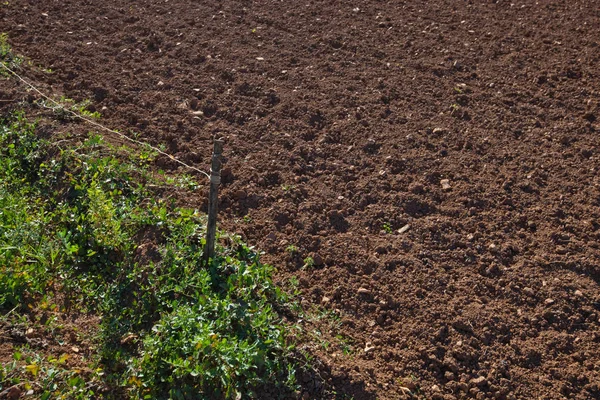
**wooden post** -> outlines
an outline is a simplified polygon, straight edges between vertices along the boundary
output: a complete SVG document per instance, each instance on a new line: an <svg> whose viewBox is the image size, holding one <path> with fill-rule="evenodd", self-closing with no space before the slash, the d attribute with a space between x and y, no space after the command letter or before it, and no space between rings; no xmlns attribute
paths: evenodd
<svg viewBox="0 0 600 400"><path fill-rule="evenodd" d="M221 158L223 147L223 141L220 139L215 139L214 144L211 167L210 174L210 188L208 208L208 219L207 226L206 243L203 256L205 265L208 266L209 260L214 259L214 254L216 234L217 213L218 195L218 189L221 182Z"/></svg>

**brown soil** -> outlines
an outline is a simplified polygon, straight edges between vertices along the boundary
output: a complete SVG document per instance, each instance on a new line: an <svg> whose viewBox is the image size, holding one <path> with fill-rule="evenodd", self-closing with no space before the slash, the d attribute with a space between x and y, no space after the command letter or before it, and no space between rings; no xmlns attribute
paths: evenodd
<svg viewBox="0 0 600 400"><path fill-rule="evenodd" d="M325 385L303 382L308 397L347 395L359 399L404 397L407 389L433 399L482 398L600 399L600 165L599 112L600 104L600 3L596 1L414 1L253 1L249 0L41 1L12 0L0 6L0 31L7 32L14 50L53 73L31 68L24 74L47 92L77 99L91 98L107 126L139 132L144 140L158 144L188 163L206 169L214 135L226 138L226 168L221 199L221 228L242 234L247 241L268 252L263 259L280 267L278 279L284 285L292 275L298 277L305 307L320 304L341 316L341 329L323 335L342 336L353 345L351 354L344 354L339 343L314 349ZM205 191L184 200L193 207L205 207ZM178 166L165 158L158 165L172 171ZM284 250L292 244L299 248L298 254ZM306 257L312 257L313 266L303 266Z"/></svg>

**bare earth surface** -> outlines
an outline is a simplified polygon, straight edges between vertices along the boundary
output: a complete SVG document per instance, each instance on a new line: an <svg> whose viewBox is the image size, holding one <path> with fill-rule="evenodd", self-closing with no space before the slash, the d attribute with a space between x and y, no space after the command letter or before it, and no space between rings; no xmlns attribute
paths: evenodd
<svg viewBox="0 0 600 400"><path fill-rule="evenodd" d="M221 228L238 233L265 252L264 260L279 267L277 280L286 287L290 277L297 276L305 308L318 305L341 317L338 329L321 333L331 344L312 348L323 382L300 376L306 398L353 396L357 399L396 399L408 396L407 389L431 399L484 398L600 399L600 38L600 1L521 1L234 1L151 0L139 1L12 0L0 6L0 32L7 32L14 51L49 71L31 68L24 74L49 94L92 100L105 125L134 133L198 168L207 169L214 135L226 138L225 171L220 208ZM193 207L206 208L206 190L182 201ZM158 160L158 168L174 171L179 167L167 158ZM0 94L7 99L19 95L16 90ZM307 323L306 330L321 329Z"/></svg>

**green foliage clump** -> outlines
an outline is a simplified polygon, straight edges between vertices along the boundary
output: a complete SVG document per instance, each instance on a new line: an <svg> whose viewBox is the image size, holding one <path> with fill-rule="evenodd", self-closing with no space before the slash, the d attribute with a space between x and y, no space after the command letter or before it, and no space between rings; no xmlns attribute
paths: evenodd
<svg viewBox="0 0 600 400"><path fill-rule="evenodd" d="M202 264L202 251L205 241L205 217L194 210L180 208L152 193L145 184L154 180L136 156L131 160L116 159L98 137L93 137L75 150L62 150L37 138L35 125L28 123L21 114L0 123L0 310L9 310L18 315L42 303L55 302L65 314L72 308L99 315L102 321L96 342L98 350L96 370L105 387L115 388L133 398L175 398L237 399L257 396L258 391L268 386L287 391L294 389L294 369L288 358L290 350L278 310L287 306L288 298L271 282L272 267L262 264L257 253L238 239L219 233L219 241L230 245L217 247L217 256L207 265ZM72 396L74 374L53 374L52 393ZM0 374L0 389L14 382L20 369ZM27 365L30 379L32 367L37 373L40 363ZM36 395L44 397L51 393L44 390ZM97 396L88 387L86 396Z"/></svg>

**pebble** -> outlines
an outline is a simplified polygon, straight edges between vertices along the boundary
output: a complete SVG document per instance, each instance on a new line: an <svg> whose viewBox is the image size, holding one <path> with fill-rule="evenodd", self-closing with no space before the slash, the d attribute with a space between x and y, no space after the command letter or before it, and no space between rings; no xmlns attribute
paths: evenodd
<svg viewBox="0 0 600 400"><path fill-rule="evenodd" d="M445 129L441 128L437 127L439 128L434 128L432 132L433 134L440 135L446 133Z"/></svg>
<svg viewBox="0 0 600 400"><path fill-rule="evenodd" d="M452 189L452 187L450 184L450 183L449 179L442 179L440 182L442 189L447 191Z"/></svg>
<svg viewBox="0 0 600 400"><path fill-rule="evenodd" d="M549 298L548 298L543 302L547 305L552 305L555 301L553 299Z"/></svg>
<svg viewBox="0 0 600 400"><path fill-rule="evenodd" d="M533 289L528 287L525 287L523 290L524 293L530 296L534 296L535 293Z"/></svg>
<svg viewBox="0 0 600 400"><path fill-rule="evenodd" d="M459 89L464 92L468 92L470 91L468 87L465 83L460 83L456 85L458 89Z"/></svg>
<svg viewBox="0 0 600 400"><path fill-rule="evenodd" d="M362 287L358 289L357 292L360 295L370 295L371 293L371 291L370 290L363 287Z"/></svg>
<svg viewBox="0 0 600 400"><path fill-rule="evenodd" d="M410 229L410 225L408 224L406 225L405 225L401 228L397 230L398 234L402 234L406 232Z"/></svg>
<svg viewBox="0 0 600 400"><path fill-rule="evenodd" d="M321 298L321 303L322 305L326 305L330 303L331 299L329 297L325 296L323 296L322 300Z"/></svg>
<svg viewBox="0 0 600 400"><path fill-rule="evenodd" d="M580 290L576 290L574 293L575 296L582 297L584 296L582 292Z"/></svg>
<svg viewBox="0 0 600 400"><path fill-rule="evenodd" d="M371 342L366 342L364 350L365 353L368 353L375 349Z"/></svg>

